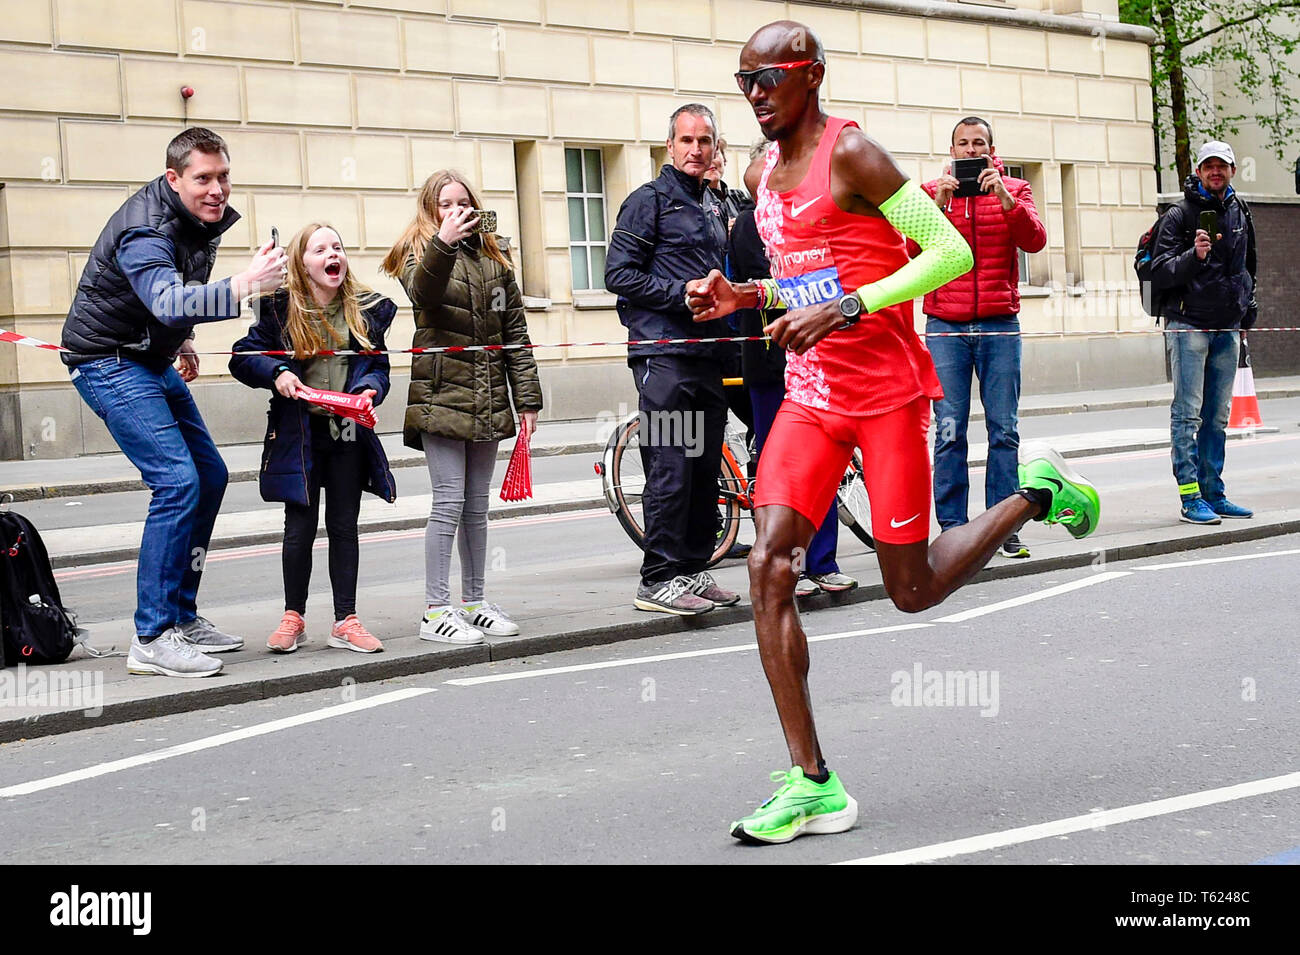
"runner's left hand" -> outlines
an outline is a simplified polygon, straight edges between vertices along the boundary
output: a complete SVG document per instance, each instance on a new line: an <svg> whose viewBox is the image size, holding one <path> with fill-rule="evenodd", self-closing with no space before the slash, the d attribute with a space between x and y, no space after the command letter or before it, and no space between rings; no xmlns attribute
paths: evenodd
<svg viewBox="0 0 1300 955"><path fill-rule="evenodd" d="M843 323L844 318L839 309L838 300L786 312L764 328L764 333L770 335L774 344L801 355Z"/></svg>
<svg viewBox="0 0 1300 955"><path fill-rule="evenodd" d="M192 340L187 340L180 345L176 361L179 372L183 380L188 383L196 379L199 373L199 359Z"/></svg>

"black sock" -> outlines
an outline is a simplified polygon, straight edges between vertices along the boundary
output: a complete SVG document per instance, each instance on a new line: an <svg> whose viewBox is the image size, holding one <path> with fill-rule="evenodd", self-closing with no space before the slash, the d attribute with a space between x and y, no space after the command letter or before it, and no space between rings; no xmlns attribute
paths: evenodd
<svg viewBox="0 0 1300 955"><path fill-rule="evenodd" d="M819 771L816 774L805 771L805 778L820 785L825 784L829 779L829 772L823 759L819 759L818 766Z"/></svg>
<svg viewBox="0 0 1300 955"><path fill-rule="evenodd" d="M1050 491L1044 488L1027 487L1018 489L1016 493L1038 506L1041 512L1032 519L1041 521L1050 513L1052 502L1052 495Z"/></svg>

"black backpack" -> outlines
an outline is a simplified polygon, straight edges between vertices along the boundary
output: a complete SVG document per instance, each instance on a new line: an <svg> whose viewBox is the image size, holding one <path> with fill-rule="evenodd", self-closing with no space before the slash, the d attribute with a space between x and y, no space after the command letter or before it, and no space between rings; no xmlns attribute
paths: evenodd
<svg viewBox="0 0 1300 955"><path fill-rule="evenodd" d="M12 511L0 510L0 652L5 666L60 663L66 660L76 643L84 640L85 633L76 627L75 616L65 610L46 549L36 529L27 519Z"/></svg>
<svg viewBox="0 0 1300 955"><path fill-rule="evenodd" d="M1152 278L1151 266L1154 238L1163 220L1174 207L1172 206L1163 213L1156 220L1140 237L1134 257L1134 269L1140 282L1142 307L1145 312L1159 321L1164 301L1164 294L1155 290ZM1175 205L1183 206L1184 217L1188 214L1187 203L1184 199Z"/></svg>

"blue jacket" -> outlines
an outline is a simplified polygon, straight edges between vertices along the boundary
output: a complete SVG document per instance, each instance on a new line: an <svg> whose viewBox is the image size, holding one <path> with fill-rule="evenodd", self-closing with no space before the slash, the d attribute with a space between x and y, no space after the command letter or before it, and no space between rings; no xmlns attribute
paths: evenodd
<svg viewBox="0 0 1300 955"><path fill-rule="evenodd" d="M713 269L723 270L727 244L727 230L718 201L710 189L668 164L657 178L633 191L622 204L608 247L605 274L606 289L618 295L617 312L631 339L702 338L730 335L721 320L695 324L685 301L686 281L705 277ZM628 361L653 354L673 354L687 357L717 359L718 346L678 344L628 346Z"/></svg>
<svg viewBox="0 0 1300 955"><path fill-rule="evenodd" d="M264 500L308 505L309 479L312 460L308 403L284 397L274 390L275 369L283 365L301 378L304 363L290 356L234 355L229 364L231 375L248 386L272 390L258 487ZM288 350L292 348L286 332L288 293L283 289L259 301L259 319L246 336L233 346L234 351ZM377 407L387 395L390 387L388 355L350 356L345 391L355 394L367 389L376 390L373 402ZM356 432L367 457L368 471L365 489L390 503L396 500L396 485L380 440L372 429L357 425ZM371 349L384 350L384 336L397 310L393 301L382 297L362 313L368 322ZM350 334L348 348L357 351L362 347Z"/></svg>
<svg viewBox="0 0 1300 955"><path fill-rule="evenodd" d="M62 359L69 366L109 355L131 358L159 371L168 367L182 343L190 336L193 324L238 316L239 304L231 295L228 278L207 286L221 237L241 216L228 206L219 223L203 223L188 211L162 175L131 196L107 222L91 251L62 331ZM143 239L150 255L149 268L135 273L125 269L118 256L126 238ZM131 279L144 284L139 289Z"/></svg>

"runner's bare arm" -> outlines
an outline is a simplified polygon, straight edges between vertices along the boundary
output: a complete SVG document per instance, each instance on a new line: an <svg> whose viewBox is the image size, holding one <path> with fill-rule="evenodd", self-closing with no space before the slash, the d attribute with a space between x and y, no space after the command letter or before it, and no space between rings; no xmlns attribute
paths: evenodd
<svg viewBox="0 0 1300 955"><path fill-rule="evenodd" d="M836 201L849 211L883 215L898 232L921 247L921 254L894 273L856 291L868 313L915 298L935 289L970 271L974 264L970 247L931 198L913 181L907 179L886 150L856 129L845 129L832 155L832 188L834 192L846 191L848 202L836 194ZM862 208L852 208L851 204L861 204Z"/></svg>

